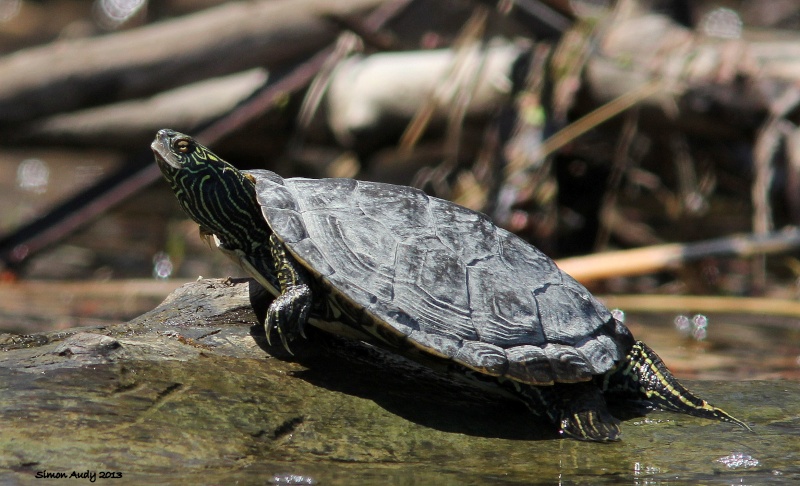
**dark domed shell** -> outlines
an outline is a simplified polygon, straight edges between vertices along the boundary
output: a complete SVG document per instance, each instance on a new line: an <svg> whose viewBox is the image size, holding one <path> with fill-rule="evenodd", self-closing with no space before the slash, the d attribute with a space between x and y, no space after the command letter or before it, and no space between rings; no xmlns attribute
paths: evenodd
<svg viewBox="0 0 800 486"><path fill-rule="evenodd" d="M516 236L494 225L486 216L408 187L344 179L282 179L269 171L249 171L257 180L257 194L266 221L295 257L328 287L337 291L356 312L364 312L420 348L489 375L506 377L532 384L583 381L609 370L625 356L633 341L628 331L581 285L557 268L550 258Z"/></svg>

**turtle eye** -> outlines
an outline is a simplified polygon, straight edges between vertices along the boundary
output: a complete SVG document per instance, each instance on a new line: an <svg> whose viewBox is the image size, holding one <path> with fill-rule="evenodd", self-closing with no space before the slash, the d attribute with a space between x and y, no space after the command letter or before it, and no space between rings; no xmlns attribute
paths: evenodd
<svg viewBox="0 0 800 486"><path fill-rule="evenodd" d="M183 139L180 139L175 142L174 146L176 151L177 151L184 154L189 152L191 147L191 143L187 140Z"/></svg>

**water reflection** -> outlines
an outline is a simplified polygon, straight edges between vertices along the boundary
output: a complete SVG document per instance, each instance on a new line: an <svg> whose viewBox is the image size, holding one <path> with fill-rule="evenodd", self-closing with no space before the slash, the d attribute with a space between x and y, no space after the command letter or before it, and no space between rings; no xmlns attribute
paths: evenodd
<svg viewBox="0 0 800 486"><path fill-rule="evenodd" d="M46 193L50 175L50 170L47 164L39 158L30 158L22 161L18 167L17 172L17 185L20 189L37 194L41 194Z"/></svg>
<svg viewBox="0 0 800 486"><path fill-rule="evenodd" d="M676 329L683 335L691 338L697 341L704 341L708 336L708 328L709 320L705 315L697 314L690 318L684 315L680 315L676 316L673 322Z"/></svg>
<svg viewBox="0 0 800 486"><path fill-rule="evenodd" d="M158 252L153 258L153 277L160 279L164 279L168 278L173 274L174 266L168 254L164 252Z"/></svg>
<svg viewBox="0 0 800 486"><path fill-rule="evenodd" d="M708 319L705 315L697 314L692 319L692 337L698 341L702 341L706 339L708 332Z"/></svg>
<svg viewBox="0 0 800 486"><path fill-rule="evenodd" d="M21 6L21 0L0 0L0 23L5 22L11 21L13 19L19 14Z"/></svg>
<svg viewBox="0 0 800 486"><path fill-rule="evenodd" d="M757 459L747 454L741 453L733 453L728 456L722 457L716 460L716 462L723 464L731 469L747 468L759 466L760 462Z"/></svg>
<svg viewBox="0 0 800 486"><path fill-rule="evenodd" d="M645 475L651 475L660 473L661 471L659 467L644 465L639 462L635 462L633 467L634 471L633 470L634 477Z"/></svg>
<svg viewBox="0 0 800 486"><path fill-rule="evenodd" d="M703 33L710 37L714 37L724 39L737 39L741 37L743 28L743 23L738 13L732 9L721 7L711 11L705 16L701 22L701 29Z"/></svg>
<svg viewBox="0 0 800 486"><path fill-rule="evenodd" d="M108 29L115 29L119 27L140 11L146 4L146 0L95 0L93 7L93 11L96 22L101 26Z"/></svg>

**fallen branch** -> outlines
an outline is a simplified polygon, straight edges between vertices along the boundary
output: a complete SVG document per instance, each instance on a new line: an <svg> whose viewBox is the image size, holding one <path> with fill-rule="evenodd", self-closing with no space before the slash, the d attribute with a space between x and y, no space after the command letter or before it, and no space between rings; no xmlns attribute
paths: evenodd
<svg viewBox="0 0 800 486"><path fill-rule="evenodd" d="M649 295L605 295L600 298L609 308L618 308L628 312L666 313L691 312L710 313L747 314L761 316L776 316L800 318L800 301L794 301L785 299L763 298L677 295Z"/></svg>
<svg viewBox="0 0 800 486"><path fill-rule="evenodd" d="M561 259L556 262L560 268L578 280L583 282L613 277L639 275L671 269L692 261L708 257L749 257L760 254L782 253L800 248L800 229L788 228L783 231L771 233L765 236L741 235L687 244L668 244Z"/></svg>
<svg viewBox="0 0 800 486"><path fill-rule="evenodd" d="M800 318L800 302L795 300L779 299L773 299L761 297L723 297L704 295L649 295L604 295L599 299L610 308L621 309L627 312L662 312L674 314L678 312L699 312L705 314L749 314L759 316L794 317Z"/></svg>
<svg viewBox="0 0 800 486"><path fill-rule="evenodd" d="M23 280L11 283L5 282L0 283L0 332L28 333L79 326L109 325L129 319L155 307L173 290L186 281L142 279L137 280L79 281L49 281Z"/></svg>
<svg viewBox="0 0 800 486"><path fill-rule="evenodd" d="M328 124L340 143L348 147L357 137L384 131L401 130L423 105L432 104L431 122L442 123L452 109L454 94L460 91L470 91L466 116L488 118L508 97L512 88L511 75L514 64L524 52L523 47L505 43L497 43L485 49L474 46L461 53L456 49L398 52L352 57L338 66L332 76L330 87L325 98L327 109ZM458 67L458 74L448 73ZM448 80L449 74L451 84L442 83Z"/></svg>
<svg viewBox="0 0 800 486"><path fill-rule="evenodd" d="M267 79L266 69L256 68L244 72L202 81L164 92L150 98L127 101L79 111L55 115L29 124L14 136L13 143L42 144L88 144L98 147L104 146L119 149L127 147L133 150L144 148L159 128L168 127L189 133L234 110L236 106L263 86Z"/></svg>
<svg viewBox="0 0 800 486"><path fill-rule="evenodd" d="M787 35L770 40L752 39L721 40L696 33L661 15L645 15L632 18L612 18L600 33L597 53L589 58L586 67L586 86L596 103L604 103L640 89L654 80L662 81L663 90L645 99L644 104L668 113L669 117L691 127L694 133L739 136L741 129L753 129L760 124L774 96L784 89L793 89L800 75L800 50L795 36Z"/></svg>
<svg viewBox="0 0 800 486"><path fill-rule="evenodd" d="M60 41L44 46L21 50L0 60L0 126L60 112L145 96L178 86L259 66L276 66L294 62L332 42L340 31L324 17L358 13L380 5L384 0L274 0L255 2L231 2L190 15L124 32L93 38Z"/></svg>

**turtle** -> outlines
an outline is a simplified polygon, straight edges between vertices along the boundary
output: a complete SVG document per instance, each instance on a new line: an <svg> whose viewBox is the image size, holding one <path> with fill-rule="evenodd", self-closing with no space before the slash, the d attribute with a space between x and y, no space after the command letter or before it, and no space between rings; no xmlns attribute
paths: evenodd
<svg viewBox="0 0 800 486"><path fill-rule="evenodd" d="M324 330L378 344L397 353L424 362L444 362L468 376L496 383L523 401L531 411L552 421L560 436L602 442L620 440L620 421L610 413L607 401L620 398L649 406L732 423L749 429L745 423L696 396L679 383L652 349L634 338L628 328L575 279L559 269L553 260L518 236L495 225L486 215L429 195L417 188L344 178L284 178L269 170L239 170L184 133L162 128L151 145L157 163L183 209L200 227L200 233L230 257L274 296L264 320L267 341L276 333L284 346L306 334L307 323Z"/></svg>

